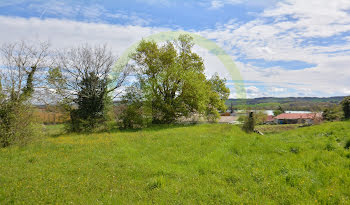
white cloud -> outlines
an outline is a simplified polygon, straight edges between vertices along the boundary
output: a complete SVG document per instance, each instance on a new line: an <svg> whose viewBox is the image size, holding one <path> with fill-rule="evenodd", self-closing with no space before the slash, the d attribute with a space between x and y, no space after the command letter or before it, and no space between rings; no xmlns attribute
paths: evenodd
<svg viewBox="0 0 350 205"><path fill-rule="evenodd" d="M288 90L286 88L276 87L272 87L267 90L274 93L279 92L285 92Z"/></svg>
<svg viewBox="0 0 350 205"><path fill-rule="evenodd" d="M31 19L8 17L0 16L0 26L5 32L0 32L0 43L17 41L22 39L25 40L47 40L56 48L62 48L83 43L97 44L106 43L111 47L113 51L120 55L126 49L134 43L151 34L167 30L160 28L145 27L139 26L126 26L95 23L89 23L72 21L68 20L50 19L41 20L37 18L29 18Z"/></svg>
<svg viewBox="0 0 350 205"><path fill-rule="evenodd" d="M226 5L230 5L243 4L247 6L260 7L268 7L281 0L210 0L210 8L213 9L218 9L223 7Z"/></svg>
<svg viewBox="0 0 350 205"><path fill-rule="evenodd" d="M329 44L325 45L318 44L318 39L336 37L341 38L344 32L350 32L350 1L344 0L329 1L327 0L289 0L287 1L278 3L274 8L270 8L266 10L255 19L244 24L240 24L235 21L225 25L221 25L214 29L204 31L200 31L200 34L209 38L214 39L228 51L233 55L235 59L262 59L266 61L300 61L316 65L312 67L299 70L288 70L283 67L268 67L263 68L251 65L243 60L236 62L245 80L262 82L266 85L271 86L294 89L301 94L306 93L311 95L317 93L324 93L324 95L338 95L347 94L344 89L350 86L350 70L348 66L350 63L350 42L348 37L344 36L344 43L340 44L332 44L332 39L329 39ZM313 43L305 43L312 38Z"/></svg>

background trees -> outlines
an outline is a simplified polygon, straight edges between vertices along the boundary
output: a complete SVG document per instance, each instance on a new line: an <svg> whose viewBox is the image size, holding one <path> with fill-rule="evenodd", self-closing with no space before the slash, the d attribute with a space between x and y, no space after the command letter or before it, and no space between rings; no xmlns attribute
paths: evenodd
<svg viewBox="0 0 350 205"><path fill-rule="evenodd" d="M342 101L341 103L344 114L344 118L347 120L350 119L350 95L349 97L345 97Z"/></svg>
<svg viewBox="0 0 350 205"><path fill-rule="evenodd" d="M203 115L213 120L219 118L218 111L226 109L225 102L229 94L229 89L225 87L225 81L216 76L207 81L204 71L203 59L191 50L194 45L190 36L184 35L180 35L178 39L172 42L166 42L162 47L151 41L142 41L139 45L135 53L132 57L135 64L135 68L142 93L142 98L145 106L149 108L151 115L152 123L172 123L181 117L187 117L193 114Z"/></svg>
<svg viewBox="0 0 350 205"><path fill-rule="evenodd" d="M336 105L328 107L323 110L322 115L323 119L329 121L337 121L342 119L344 115L342 109L340 105Z"/></svg>
<svg viewBox="0 0 350 205"><path fill-rule="evenodd" d="M112 95L115 90L120 87L125 80L128 74L127 68L119 70L118 78L114 80L110 78L111 71L116 61L116 57L108 50L106 45L92 47L88 45L83 45L78 47L59 52L57 56L57 66L51 69L50 68L48 80L58 94L62 97L62 101L70 114L70 127L72 131L90 131L102 125L107 119L108 104L112 103Z"/></svg>
<svg viewBox="0 0 350 205"><path fill-rule="evenodd" d="M280 106L279 105L278 109L273 111L274 116L277 116L283 113L285 113L285 110Z"/></svg>

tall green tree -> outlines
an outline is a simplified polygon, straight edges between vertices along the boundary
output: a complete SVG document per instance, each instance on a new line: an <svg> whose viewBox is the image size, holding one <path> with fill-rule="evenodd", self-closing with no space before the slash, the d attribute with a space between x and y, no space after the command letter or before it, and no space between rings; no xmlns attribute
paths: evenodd
<svg viewBox="0 0 350 205"><path fill-rule="evenodd" d="M138 79L145 101L145 106L151 107L152 119L152 123L172 123L181 117L187 117L193 114L197 114L205 116L213 120L219 117L218 111L226 109L224 102L228 97L229 93L229 89L225 87L225 81L216 76L209 80L205 77L203 59L198 55L192 51L193 45L193 39L187 35L181 35L174 41L169 41L160 46L155 41L141 41L135 53L132 58L136 66L136 70L138 73Z"/></svg>
<svg viewBox="0 0 350 205"><path fill-rule="evenodd" d="M350 95L349 97L345 97L342 101L343 102L341 102L344 114L344 118L347 120L350 119Z"/></svg>

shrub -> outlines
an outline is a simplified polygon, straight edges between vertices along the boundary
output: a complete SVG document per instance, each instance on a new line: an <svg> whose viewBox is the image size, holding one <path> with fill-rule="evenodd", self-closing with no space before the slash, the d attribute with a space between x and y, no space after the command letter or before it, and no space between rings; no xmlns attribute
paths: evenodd
<svg viewBox="0 0 350 205"><path fill-rule="evenodd" d="M300 151L299 147L291 147L290 150L291 153L298 154Z"/></svg>
<svg viewBox="0 0 350 205"><path fill-rule="evenodd" d="M349 149L350 147L350 139L348 139L345 144L344 148L347 149Z"/></svg>
<svg viewBox="0 0 350 205"><path fill-rule="evenodd" d="M242 128L245 132L249 133L254 131L255 123L254 113L252 112L250 112L248 118L247 117L244 123Z"/></svg>
<svg viewBox="0 0 350 205"><path fill-rule="evenodd" d="M117 117L117 122L120 128L123 129L137 129L146 127L150 122L152 119L151 112L147 111L147 107L143 101L143 94L139 88L137 84L126 89L126 93L122 98L121 104L118 108L118 113L116 113Z"/></svg>
<svg viewBox="0 0 350 205"><path fill-rule="evenodd" d="M2 102L0 108L0 147L6 147L12 145L24 145L31 141L37 133L35 131L34 126L33 113L28 105L24 105L20 103Z"/></svg>
<svg viewBox="0 0 350 205"><path fill-rule="evenodd" d="M148 119L144 114L142 106L138 106L138 105L133 104L131 105L127 105L118 117L118 124L121 129L138 129L142 128L147 127L148 123Z"/></svg>
<svg viewBox="0 0 350 205"><path fill-rule="evenodd" d="M334 144L330 143L327 143L326 148L324 148L328 151L332 151L336 149L335 148Z"/></svg>

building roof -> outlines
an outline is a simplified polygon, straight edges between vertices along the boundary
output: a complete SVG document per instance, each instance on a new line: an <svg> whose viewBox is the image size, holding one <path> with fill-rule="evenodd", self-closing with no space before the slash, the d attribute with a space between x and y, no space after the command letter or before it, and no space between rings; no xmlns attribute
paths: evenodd
<svg viewBox="0 0 350 205"><path fill-rule="evenodd" d="M272 115L268 115L266 120L267 122L274 121L274 116Z"/></svg>
<svg viewBox="0 0 350 205"><path fill-rule="evenodd" d="M275 119L314 119L316 117L316 113L284 113L282 114L281 114L275 117Z"/></svg>

